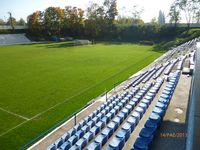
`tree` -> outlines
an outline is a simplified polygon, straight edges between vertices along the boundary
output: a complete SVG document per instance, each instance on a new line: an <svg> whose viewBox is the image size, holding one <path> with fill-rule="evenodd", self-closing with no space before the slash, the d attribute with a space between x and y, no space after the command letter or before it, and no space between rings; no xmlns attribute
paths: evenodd
<svg viewBox="0 0 200 150"><path fill-rule="evenodd" d="M180 9L184 12L187 23L188 29L190 26L191 22L193 22L193 20L195 17L196 12L199 6L199 2L200 4L199 0L176 0L175 3L178 7L179 6Z"/></svg>
<svg viewBox="0 0 200 150"><path fill-rule="evenodd" d="M64 9L62 9L59 7L50 7L46 9L44 13L44 22L45 28L48 34L51 35L60 35L60 31L63 25L64 17Z"/></svg>
<svg viewBox="0 0 200 150"><path fill-rule="evenodd" d="M157 25L158 24L156 18L154 17L152 18L150 23L152 24L150 25L155 25L156 24Z"/></svg>
<svg viewBox="0 0 200 150"><path fill-rule="evenodd" d="M106 19L109 26L112 27L114 23L115 18L118 14L117 5L117 0L105 0L103 4L104 6L105 7L101 9L105 10L105 19Z"/></svg>
<svg viewBox="0 0 200 150"><path fill-rule="evenodd" d="M89 7L87 9L87 20L86 18L85 23L86 35L87 35L93 38L93 39L100 36L104 33L105 33L107 25L107 21L108 21L106 17L105 10L104 12L104 7L102 6L97 5L99 4L94 3L90 3Z"/></svg>
<svg viewBox="0 0 200 150"><path fill-rule="evenodd" d="M136 5L134 5L132 11L131 12L134 20L136 20L141 18L141 14L143 13L144 9L142 8L138 8L138 6Z"/></svg>
<svg viewBox="0 0 200 150"><path fill-rule="evenodd" d="M6 21L5 23L3 19L0 19L0 25L5 25L6 23Z"/></svg>
<svg viewBox="0 0 200 150"><path fill-rule="evenodd" d="M12 18L12 13L10 12L8 12L9 16L9 18L7 22L7 25L10 25L12 28L13 31L16 24L16 20L13 16Z"/></svg>
<svg viewBox="0 0 200 150"><path fill-rule="evenodd" d="M158 20L158 24L163 25L165 24L165 17L164 12L160 10L159 13Z"/></svg>
<svg viewBox="0 0 200 150"><path fill-rule="evenodd" d="M64 11L65 12L64 23L64 27L67 32L68 33L72 35L76 35L81 33L83 29L84 23L84 11L80 8L75 7L67 6Z"/></svg>
<svg viewBox="0 0 200 150"><path fill-rule="evenodd" d="M169 14L168 14L170 18L169 22L172 23L174 23L175 28L176 27L178 22L179 22L181 18L180 15L180 10L178 9L176 4L174 2L170 7L170 9Z"/></svg>
<svg viewBox="0 0 200 150"><path fill-rule="evenodd" d="M196 14L195 19L196 19L196 23L200 24L200 9Z"/></svg>
<svg viewBox="0 0 200 150"><path fill-rule="evenodd" d="M19 25L20 25L24 26L26 23L24 19L23 18L19 18L21 19L16 23Z"/></svg>
<svg viewBox="0 0 200 150"><path fill-rule="evenodd" d="M43 12L39 11L37 11L27 17L27 23L29 28L32 32L33 33L41 33L44 29L44 16Z"/></svg>

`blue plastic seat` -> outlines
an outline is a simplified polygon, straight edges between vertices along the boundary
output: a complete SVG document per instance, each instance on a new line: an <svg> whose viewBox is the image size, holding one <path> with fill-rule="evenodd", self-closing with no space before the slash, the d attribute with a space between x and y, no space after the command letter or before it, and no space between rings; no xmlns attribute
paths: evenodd
<svg viewBox="0 0 200 150"><path fill-rule="evenodd" d="M126 99L125 101L124 99L120 101L123 105L123 107L127 104Z"/></svg>
<svg viewBox="0 0 200 150"><path fill-rule="evenodd" d="M157 93L157 90L155 89L151 88L149 92L155 94Z"/></svg>
<svg viewBox="0 0 200 150"><path fill-rule="evenodd" d="M135 142L133 147L136 148L140 149L141 150L148 150L149 148L148 142L147 144L141 137L138 137Z"/></svg>
<svg viewBox="0 0 200 150"><path fill-rule="evenodd" d="M159 115L161 118L164 117L165 113L166 112L162 109L158 107L154 107L153 112Z"/></svg>
<svg viewBox="0 0 200 150"><path fill-rule="evenodd" d="M142 128L139 134L140 137L149 138L151 139L152 136L154 136L157 128L155 127L149 128L143 127L145 128Z"/></svg>
<svg viewBox="0 0 200 150"><path fill-rule="evenodd" d="M70 134L67 132L63 134L62 137L63 140L66 141L70 138Z"/></svg>
<svg viewBox="0 0 200 150"><path fill-rule="evenodd" d="M168 102L170 101L161 97L158 99L158 102L166 104L170 103Z"/></svg>
<svg viewBox="0 0 200 150"><path fill-rule="evenodd" d="M97 113L97 114L101 112L100 107L99 107L96 109Z"/></svg>
<svg viewBox="0 0 200 150"><path fill-rule="evenodd" d="M115 121L112 121L106 126L114 130L115 131L116 131L119 125L120 124L113 122Z"/></svg>
<svg viewBox="0 0 200 150"><path fill-rule="evenodd" d="M101 112L104 117L106 114L106 110L104 108Z"/></svg>
<svg viewBox="0 0 200 150"><path fill-rule="evenodd" d="M95 114L92 112L89 116L91 119L95 117Z"/></svg>
<svg viewBox="0 0 200 150"><path fill-rule="evenodd" d="M111 103L113 104L113 108L118 104L114 101Z"/></svg>
<svg viewBox="0 0 200 150"><path fill-rule="evenodd" d="M126 117L124 113L120 112L116 115L119 117L123 119L123 121Z"/></svg>
<svg viewBox="0 0 200 150"><path fill-rule="evenodd" d="M148 105L142 102L139 104L139 107L143 108L145 111L147 109Z"/></svg>
<svg viewBox="0 0 200 150"><path fill-rule="evenodd" d="M90 121L91 119L92 118L88 116L83 119L87 122L86 123Z"/></svg>
<svg viewBox="0 0 200 150"><path fill-rule="evenodd" d="M158 114L154 113L150 113L152 114L149 116L150 121L151 119L152 121L157 123L158 125L160 123L161 119L161 118Z"/></svg>
<svg viewBox="0 0 200 150"><path fill-rule="evenodd" d="M105 149L108 150L121 150L124 146L125 142L125 138L122 138L114 137L109 144L109 146Z"/></svg>
<svg viewBox="0 0 200 150"><path fill-rule="evenodd" d="M164 90L169 91L171 94L173 90L173 88L171 88L165 87Z"/></svg>
<svg viewBox="0 0 200 150"><path fill-rule="evenodd" d="M75 135L71 136L68 140L68 142L72 145L73 145L78 141L78 137Z"/></svg>
<svg viewBox="0 0 200 150"><path fill-rule="evenodd" d="M139 94L140 92L143 93L143 95L146 94L147 90L145 87L144 89L140 90Z"/></svg>
<svg viewBox="0 0 200 150"><path fill-rule="evenodd" d="M156 91L156 94L158 92L158 88L154 87L150 88L155 91Z"/></svg>
<svg viewBox="0 0 200 150"><path fill-rule="evenodd" d="M167 105L163 103L159 102L157 102L156 105L156 107L158 107L164 110L166 110Z"/></svg>
<svg viewBox="0 0 200 150"><path fill-rule="evenodd" d="M105 122L99 121L100 122L96 123L96 126L100 128L101 129L103 129L105 126Z"/></svg>
<svg viewBox="0 0 200 150"><path fill-rule="evenodd" d="M145 105L149 106L151 101L146 99L144 99L140 102L147 104Z"/></svg>
<svg viewBox="0 0 200 150"><path fill-rule="evenodd" d="M134 108L136 104L135 102L131 101L130 100L129 105L130 105Z"/></svg>
<svg viewBox="0 0 200 150"><path fill-rule="evenodd" d="M122 138L125 139L126 142L129 138L131 133L131 128L128 130L120 129L116 134L115 136L118 138Z"/></svg>
<svg viewBox="0 0 200 150"><path fill-rule="evenodd" d="M130 116L127 120L127 122L131 124L131 131L133 131L138 122L137 123L137 119L134 117Z"/></svg>
<svg viewBox="0 0 200 150"><path fill-rule="evenodd" d="M141 107L138 107L134 110L140 113L140 116L144 116L143 115L145 111L145 109Z"/></svg>
<svg viewBox="0 0 200 150"><path fill-rule="evenodd" d="M77 131L75 135L79 138L78 139L82 138L84 134L84 131L80 130L78 131Z"/></svg>
<svg viewBox="0 0 200 150"><path fill-rule="evenodd" d="M81 126L82 128L85 124L86 126L86 121L82 119L79 123Z"/></svg>
<svg viewBox="0 0 200 150"><path fill-rule="evenodd" d="M100 112L100 113L97 114L97 117L101 119L102 119L104 115Z"/></svg>
<svg viewBox="0 0 200 150"><path fill-rule="evenodd" d="M110 120L111 119L106 116L105 116L100 120L106 123L107 124Z"/></svg>
<svg viewBox="0 0 200 150"><path fill-rule="evenodd" d="M108 136L101 134L99 134L95 139L96 144L97 143L100 143L101 147L108 141Z"/></svg>
<svg viewBox="0 0 200 150"><path fill-rule="evenodd" d="M163 90L162 94L165 94L170 96L171 94L171 92L167 90Z"/></svg>
<svg viewBox="0 0 200 150"><path fill-rule="evenodd" d="M123 122L123 118L117 116L113 118L112 121L118 124L119 125Z"/></svg>
<svg viewBox="0 0 200 150"><path fill-rule="evenodd" d="M120 102L119 104L118 102L119 110L120 110L125 106Z"/></svg>
<svg viewBox="0 0 200 150"><path fill-rule="evenodd" d="M125 118L124 119L128 116L129 112L129 110L125 108L124 107L121 111L123 114L124 112Z"/></svg>
<svg viewBox="0 0 200 150"><path fill-rule="evenodd" d="M170 99L170 95L169 95L162 93L160 97L161 97L168 100Z"/></svg>
<svg viewBox="0 0 200 150"><path fill-rule="evenodd" d="M117 103L119 103L120 99L118 98L116 98L115 101Z"/></svg>
<svg viewBox="0 0 200 150"><path fill-rule="evenodd" d="M90 120L87 124L91 129L95 124L95 122L91 120L91 122Z"/></svg>
<svg viewBox="0 0 200 150"><path fill-rule="evenodd" d="M136 94L138 95L142 98L144 95L144 93L140 91L140 92Z"/></svg>
<svg viewBox="0 0 200 150"><path fill-rule="evenodd" d="M114 114L110 112L108 113L107 113L106 117L110 118L108 119L111 120L114 116Z"/></svg>
<svg viewBox="0 0 200 150"><path fill-rule="evenodd" d="M94 136L98 134L100 132L100 128L96 126L95 126L91 128L90 131L91 132L92 132Z"/></svg>
<svg viewBox="0 0 200 150"><path fill-rule="evenodd" d="M114 108L117 112L118 113L120 109L120 107L116 105Z"/></svg>
<svg viewBox="0 0 200 150"><path fill-rule="evenodd" d="M109 112L114 115L113 116L112 118L117 114L117 110L113 109Z"/></svg>
<svg viewBox="0 0 200 150"><path fill-rule="evenodd" d="M133 106L128 104L128 106L127 104L125 108L128 110L128 114L133 110Z"/></svg>
<svg viewBox="0 0 200 150"><path fill-rule="evenodd" d="M134 93L133 92L129 92L129 95L128 93L127 97L129 100L133 97Z"/></svg>
<svg viewBox="0 0 200 150"><path fill-rule="evenodd" d="M170 81L169 80L168 85L171 85L175 87L175 83Z"/></svg>
<svg viewBox="0 0 200 150"><path fill-rule="evenodd" d="M147 95L143 98L148 100L151 101L153 100L153 97Z"/></svg>
<svg viewBox="0 0 200 150"><path fill-rule="evenodd" d="M82 137L87 140L87 144L88 143L92 140L94 136L93 133L89 132L88 132Z"/></svg>
<svg viewBox="0 0 200 150"><path fill-rule="evenodd" d="M109 139L111 137L113 133L113 129L107 127L103 129L101 133L102 134L108 136Z"/></svg>
<svg viewBox="0 0 200 150"><path fill-rule="evenodd" d="M132 127L131 123L127 122L126 122L122 125L122 129L126 130L126 131L131 133L133 130L132 131Z"/></svg>
<svg viewBox="0 0 200 150"><path fill-rule="evenodd" d="M104 114L107 114L110 110L110 108L108 106L104 109L106 113Z"/></svg>
<svg viewBox="0 0 200 150"><path fill-rule="evenodd" d="M95 114L95 117L99 112L97 109L93 111L93 114Z"/></svg>
<svg viewBox="0 0 200 150"><path fill-rule="evenodd" d="M137 98L139 101L142 97L142 96L137 94L136 93L135 98Z"/></svg>
<svg viewBox="0 0 200 150"><path fill-rule="evenodd" d="M78 145L74 145L68 150L81 150L81 149Z"/></svg>
<svg viewBox="0 0 200 150"><path fill-rule="evenodd" d="M174 86L169 84L167 84L166 87L169 88L174 89Z"/></svg>
<svg viewBox="0 0 200 150"><path fill-rule="evenodd" d="M109 110L113 109L114 106L111 102L108 107L111 109Z"/></svg>
<svg viewBox="0 0 200 150"><path fill-rule="evenodd" d="M87 139L82 138L80 139L76 142L76 145L80 147L82 150L87 144Z"/></svg>
<svg viewBox="0 0 200 150"><path fill-rule="evenodd" d="M96 116L91 120L94 121L95 125L100 119L100 118Z"/></svg>
<svg viewBox="0 0 200 150"><path fill-rule="evenodd" d="M139 99L135 97L131 100L134 102L136 103L134 104L138 104L139 100Z"/></svg>
<svg viewBox="0 0 200 150"><path fill-rule="evenodd" d="M47 149L48 150L56 150L57 149L55 144L51 144Z"/></svg>
<svg viewBox="0 0 200 150"><path fill-rule="evenodd" d="M71 136L75 135L76 131L74 128L71 128L68 132L70 136Z"/></svg>
<svg viewBox="0 0 200 150"><path fill-rule="evenodd" d="M155 97L155 94L150 92L149 93L148 91L147 96L149 96L153 98Z"/></svg>
<svg viewBox="0 0 200 150"><path fill-rule="evenodd" d="M158 124L155 122L149 119L148 119L145 124L145 127L148 128L157 128Z"/></svg>
<svg viewBox="0 0 200 150"><path fill-rule="evenodd" d="M141 117L142 117L139 112L135 111L130 115L136 118L137 122L138 123Z"/></svg>
<svg viewBox="0 0 200 150"><path fill-rule="evenodd" d="M83 130L85 134L87 132L90 130L90 126L86 125L85 125L81 128L82 132Z"/></svg>
<svg viewBox="0 0 200 150"><path fill-rule="evenodd" d="M123 100L127 103L126 104L129 102L129 98L127 97L126 96Z"/></svg>
<svg viewBox="0 0 200 150"><path fill-rule="evenodd" d="M60 150L69 150L71 146L70 142L66 141L68 142L64 142L60 147Z"/></svg>

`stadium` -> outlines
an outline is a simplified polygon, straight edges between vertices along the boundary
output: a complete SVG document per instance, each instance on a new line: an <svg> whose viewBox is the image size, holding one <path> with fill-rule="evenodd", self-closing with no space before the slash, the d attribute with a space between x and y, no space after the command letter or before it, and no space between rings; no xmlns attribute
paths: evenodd
<svg viewBox="0 0 200 150"><path fill-rule="evenodd" d="M183 5L183 0L166 1L162 7L161 1L155 0L160 6L137 0L134 4L120 0L109 0L81 2L51 1L47 2L36 0L31 7L25 0L19 3L8 0L2 0L0 8L0 122L0 150L108 150L199 150L200 144L199 120L200 50L200 28L199 1L186 0ZM157 12L159 17L150 19L150 15L154 17Z"/></svg>

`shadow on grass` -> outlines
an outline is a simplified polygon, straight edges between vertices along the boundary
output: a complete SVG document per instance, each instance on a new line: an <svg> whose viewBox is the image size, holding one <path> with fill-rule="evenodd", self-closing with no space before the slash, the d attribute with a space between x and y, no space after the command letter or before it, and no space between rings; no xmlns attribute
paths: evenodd
<svg viewBox="0 0 200 150"><path fill-rule="evenodd" d="M68 42L55 42L49 43L42 45L38 45L38 47L53 48L63 48L72 47L83 46L84 44L83 45L79 44L76 44L72 41Z"/></svg>

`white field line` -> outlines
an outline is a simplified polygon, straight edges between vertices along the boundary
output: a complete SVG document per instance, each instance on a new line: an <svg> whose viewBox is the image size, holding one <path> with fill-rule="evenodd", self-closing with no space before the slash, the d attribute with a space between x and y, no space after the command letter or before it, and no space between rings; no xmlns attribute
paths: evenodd
<svg viewBox="0 0 200 150"><path fill-rule="evenodd" d="M30 120L27 120L21 123L16 126L15 126L4 132L0 134L0 137L6 134L20 126L24 124Z"/></svg>
<svg viewBox="0 0 200 150"><path fill-rule="evenodd" d="M72 117L61 125L56 128L44 137L37 142L27 149L28 150L30 150L36 146L44 140L49 136L64 126L73 119L74 119L74 116ZM78 112L76 116L78 117L78 115L85 111L85 110L91 108L89 107L93 107L92 106L93 105L98 101L100 101L105 102L106 100L104 95L103 97L101 97L93 103L92 102L92 105L90 105L89 106L85 108L81 111L79 113Z"/></svg>
<svg viewBox="0 0 200 150"><path fill-rule="evenodd" d="M104 81L108 79L106 79L92 86L81 91L75 95L72 96L59 103L58 103L51 107L47 109L40 113L39 113L36 115L23 122L12 128L11 128L8 130L0 134L0 137L8 133L24 124L27 123L27 122L32 120L40 116L50 110L60 105L73 98L79 95L92 88Z"/></svg>
<svg viewBox="0 0 200 150"><path fill-rule="evenodd" d="M51 107L45 110L40 113L39 113L28 120L25 121L12 128L10 128L10 129L6 131L1 134L0 133L0 137L19 127L27 122L32 120L38 117L52 109L53 109L58 106L77 96L85 92L85 91L89 91L87 90L91 89L96 86L109 79L115 76L123 71L125 69L122 69L122 70L101 81L96 84L95 84L92 86L81 91L75 95L72 96L68 98L63 101L58 103ZM152 63L147 66L150 66L152 64L154 64L154 62L152 62ZM163 53L162 57L164 55ZM160 55L159 59L161 57ZM144 69L143 67L142 71ZM119 86L121 85L120 83ZM114 89L110 90L111 91Z"/></svg>
<svg viewBox="0 0 200 150"><path fill-rule="evenodd" d="M0 107L0 111L1 110L7 113L21 118L25 120L29 120L29 118L23 116L13 112L7 110Z"/></svg>

